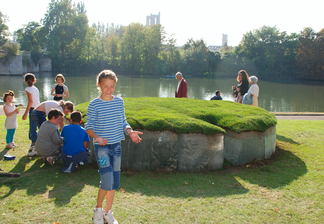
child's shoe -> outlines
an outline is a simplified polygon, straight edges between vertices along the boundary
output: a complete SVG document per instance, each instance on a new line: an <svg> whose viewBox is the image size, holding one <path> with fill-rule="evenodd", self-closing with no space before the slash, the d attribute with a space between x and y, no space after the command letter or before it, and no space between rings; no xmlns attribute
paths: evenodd
<svg viewBox="0 0 324 224"><path fill-rule="evenodd" d="M47 157L46 160L50 165L54 165L55 163L55 158L51 156L49 157Z"/></svg>
<svg viewBox="0 0 324 224"><path fill-rule="evenodd" d="M13 147L14 148L19 146L14 143L14 142L11 143Z"/></svg>
<svg viewBox="0 0 324 224"><path fill-rule="evenodd" d="M93 223L96 224L104 224L103 212L102 208L94 208Z"/></svg>
<svg viewBox="0 0 324 224"><path fill-rule="evenodd" d="M6 149L10 149L14 148L12 144L13 143L9 143L6 145Z"/></svg>
<svg viewBox="0 0 324 224"><path fill-rule="evenodd" d="M105 223L112 224L118 224L117 220L114 218L113 213L110 209L108 212L109 213L104 213L103 218L105 222Z"/></svg>

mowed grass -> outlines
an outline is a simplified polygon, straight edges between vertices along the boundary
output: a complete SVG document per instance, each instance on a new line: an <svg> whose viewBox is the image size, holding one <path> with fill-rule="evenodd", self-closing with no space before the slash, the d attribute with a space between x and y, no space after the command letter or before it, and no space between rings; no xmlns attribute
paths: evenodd
<svg viewBox="0 0 324 224"><path fill-rule="evenodd" d="M323 145L324 121L296 121L278 120L277 129L277 153L272 159L264 161L258 161L242 166L235 167L225 161L224 168L216 171L179 173L122 171L121 182L121 187L116 193L113 208L114 214L119 223L274 223L323 223L324 207L324 149ZM28 133L28 122L23 120L18 116L19 126L16 131L15 142L20 146L14 150L5 150L5 138L6 130L0 125L1 151L0 156L0 168L7 172L21 173L21 178L0 178L0 223L91 223L99 182L99 178L96 168L89 164L70 174L61 174L62 162L59 162L52 167L39 158L31 158L25 157L29 146ZM3 155L7 153L17 156L15 161L3 161ZM0 116L0 123L4 124L5 116Z"/></svg>
<svg viewBox="0 0 324 224"><path fill-rule="evenodd" d="M247 105L234 103L234 102L214 100L210 101L195 99L181 98L140 97L142 98L124 98L126 121L135 129L144 129L154 131L163 131L167 130L177 133L203 133L207 135L221 133L226 133L225 129L229 129L235 132L239 133L243 131L253 131L251 130L264 131L276 124L276 120L275 116L264 109ZM83 117L83 121L86 122L87 114L87 109L89 102L76 105L76 110L82 111Z"/></svg>

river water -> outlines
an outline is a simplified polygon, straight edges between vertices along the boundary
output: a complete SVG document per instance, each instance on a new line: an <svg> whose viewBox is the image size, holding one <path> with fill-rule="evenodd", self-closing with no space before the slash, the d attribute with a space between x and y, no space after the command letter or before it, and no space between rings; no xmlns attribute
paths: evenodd
<svg viewBox="0 0 324 224"><path fill-rule="evenodd" d="M301 81L277 82L266 80L259 80L258 84L260 88L259 107L263 108L271 112L324 112L324 82L314 81ZM174 78L151 76L142 76L118 75L119 79L115 91L115 95L123 97L174 97L174 93L177 87L177 80ZM237 81L235 79L221 78L193 78L184 76L187 82L188 88L188 98L193 98L205 100L209 100L214 95L216 90L220 90L224 100L233 101L231 86L236 85ZM66 79L65 84L69 87L70 97L66 99L72 101L75 105L89 101L98 96L98 91L96 87L96 74L63 74ZM23 76L0 76L0 91L1 95L9 89L15 91L15 104L27 105L26 96L23 89L27 86L23 80ZM55 83L54 78L56 74L47 73L36 74L37 81L35 85L40 90L40 100L43 101L53 99L50 94L52 86Z"/></svg>

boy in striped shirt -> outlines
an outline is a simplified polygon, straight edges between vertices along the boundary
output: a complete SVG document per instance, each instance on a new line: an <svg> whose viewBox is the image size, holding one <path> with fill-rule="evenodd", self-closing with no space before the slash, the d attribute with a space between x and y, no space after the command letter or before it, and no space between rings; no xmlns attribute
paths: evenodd
<svg viewBox="0 0 324 224"><path fill-rule="evenodd" d="M100 181L100 185L97 200L97 204L94 210L93 223L102 223L107 222L110 224L118 224L113 215L113 212L111 211L115 190L119 188L121 159L121 140L124 140L124 132L129 135L132 141L138 143L142 140L138 135L143 132L133 131L128 123L127 123L124 111L124 102L122 98L112 95L114 91L118 79L114 72L110 70L104 70L97 75L97 84L100 95L99 97L91 101L87 110L87 121L85 129L88 135L94 139L94 145L95 153L99 169ZM102 203L106 195L106 202L105 213L102 209Z"/></svg>

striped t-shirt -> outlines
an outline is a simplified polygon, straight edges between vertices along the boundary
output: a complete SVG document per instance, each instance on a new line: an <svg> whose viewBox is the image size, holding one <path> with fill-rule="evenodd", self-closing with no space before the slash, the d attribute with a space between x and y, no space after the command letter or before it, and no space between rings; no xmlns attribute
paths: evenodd
<svg viewBox="0 0 324 224"><path fill-rule="evenodd" d="M88 107L87 112L87 122L85 126L85 130L91 129L99 136L105 139L108 138L108 144L114 144L119 142L124 139L124 131L131 126L127 123L124 110L124 102L122 98L114 96L113 100L109 101L104 101L99 97L91 101Z"/></svg>

